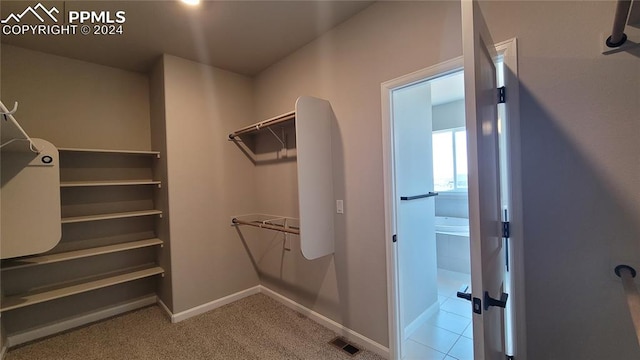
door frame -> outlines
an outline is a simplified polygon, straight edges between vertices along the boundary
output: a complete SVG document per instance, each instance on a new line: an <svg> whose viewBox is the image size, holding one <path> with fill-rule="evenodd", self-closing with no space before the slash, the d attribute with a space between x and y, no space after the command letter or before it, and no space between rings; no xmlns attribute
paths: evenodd
<svg viewBox="0 0 640 360"><path fill-rule="evenodd" d="M511 206L510 211L511 233L510 242L512 263L512 275L510 300L513 307L512 317L513 321L513 354L516 358L526 360L526 347L524 295L524 259L523 246L520 150L519 88L517 66L517 42L514 38L495 45L496 51L503 59L505 70L505 85L507 89L508 103L507 112L509 136L508 155ZM400 315L398 297L398 258L397 249L392 240L396 230L397 195L395 191L395 174L393 159L394 139L392 119L391 94L394 90L463 70L463 57L458 57L385 82L381 85L383 167L385 220L386 257L389 339L389 348L390 358L400 360L401 351L400 346L401 342Z"/></svg>

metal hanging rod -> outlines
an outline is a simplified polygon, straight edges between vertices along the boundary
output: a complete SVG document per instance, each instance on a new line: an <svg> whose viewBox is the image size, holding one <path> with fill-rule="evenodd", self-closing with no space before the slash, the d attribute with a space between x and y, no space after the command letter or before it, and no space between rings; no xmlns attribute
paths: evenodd
<svg viewBox="0 0 640 360"><path fill-rule="evenodd" d="M636 332L636 336L639 344L640 344L640 295L633 279L636 277L636 270L630 266L622 264L617 266L615 269L615 274L621 278L623 287L631 317Z"/></svg>
<svg viewBox="0 0 640 360"><path fill-rule="evenodd" d="M617 0L616 11L613 24L612 33L606 40L606 44L609 48L613 48L622 46L627 40L627 36L624 31L632 1L633 0Z"/></svg>
<svg viewBox="0 0 640 360"><path fill-rule="evenodd" d="M251 125L245 127L237 130L229 134L229 139L234 140L238 136L244 134L253 132L278 124L294 119L295 119L295 110L290 112L286 113L267 120L262 121L258 123Z"/></svg>
<svg viewBox="0 0 640 360"><path fill-rule="evenodd" d="M231 222L235 225L247 225L267 229L277 231L294 234L299 235L300 233L299 228L286 227L282 225L268 223L267 221L246 221L235 218L233 218Z"/></svg>

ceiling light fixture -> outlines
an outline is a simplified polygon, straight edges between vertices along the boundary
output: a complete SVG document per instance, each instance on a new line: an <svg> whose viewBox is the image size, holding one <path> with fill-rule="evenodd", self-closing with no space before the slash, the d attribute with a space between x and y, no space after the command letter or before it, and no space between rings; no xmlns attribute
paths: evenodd
<svg viewBox="0 0 640 360"><path fill-rule="evenodd" d="M200 4L200 0L181 0L183 3L193 6L199 5Z"/></svg>

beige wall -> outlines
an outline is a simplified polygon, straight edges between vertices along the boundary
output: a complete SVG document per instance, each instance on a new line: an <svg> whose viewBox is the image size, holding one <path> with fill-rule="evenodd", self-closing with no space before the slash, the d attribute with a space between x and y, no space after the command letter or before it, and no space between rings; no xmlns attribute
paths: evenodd
<svg viewBox="0 0 640 360"><path fill-rule="evenodd" d="M149 87L146 75L29 50L4 44L2 54L2 87L4 88L2 100L10 109L17 100L19 107L15 117L29 135L47 140L59 147L150 150Z"/></svg>
<svg viewBox="0 0 640 360"><path fill-rule="evenodd" d="M386 274L384 220L380 86L382 82L460 55L460 12L458 3L418 2L381 2L372 6L332 31L263 72L256 79L256 110L259 119L266 118L292 109L297 95L311 95L329 100L337 117L338 126L334 140L334 166L336 199L344 199L345 214L336 217L336 256L313 261L305 261L297 251L287 252L283 271L286 281L267 279L264 284L383 345L388 344ZM290 200L295 194L279 194L288 188L277 185L289 183L295 164L286 164L278 167L257 167L257 177L261 179L263 189L277 188L276 192L261 190L258 194L259 210L288 214L298 210Z"/></svg>
<svg viewBox="0 0 640 360"><path fill-rule="evenodd" d="M302 94L329 99L337 117L334 178L335 197L345 199L345 215L336 216L336 255L313 261L303 259L294 240L288 253L268 244L252 244L263 284L380 343L388 345L384 223L382 168L380 82L462 55L459 2L379 2L260 74L253 80L167 55L164 59L165 105L169 186L174 314L259 284L246 249L229 222L231 215L259 212L296 216L298 210L294 162L254 167L225 136L231 130L293 109L295 99ZM495 41L518 37L521 106L527 334L529 359L628 359L639 353L619 285L611 277L611 265L623 258L633 264L640 262L640 199L639 184L640 122L640 52L600 56L599 35L609 29L614 10L612 2L498 2L483 5ZM146 76L3 45L2 50L3 102L22 101L18 117L28 132L62 146L150 149L148 88ZM104 122L111 122L114 134L102 129ZM137 131L122 130L133 122ZM47 119L42 118L42 108L50 110Z"/></svg>
<svg viewBox="0 0 640 360"><path fill-rule="evenodd" d="M631 358L639 353L619 284L611 279L611 264L623 258L639 263L640 225L639 161L640 68L639 53L600 56L599 33L608 31L615 10L612 2L499 2L483 5L495 41L518 37L521 105L526 291L528 359L586 359ZM345 215L338 221L336 260L323 267L297 261L297 273L316 272L316 294L303 296L301 279L282 286L290 297L383 344L387 344L387 318L384 234L380 97L381 82L461 55L459 2L381 2L261 73L256 80L256 111L261 119L290 109L296 95L313 95L330 100L338 120L340 137L336 142L336 152L341 155L336 166L338 196L345 198ZM264 182L280 183L287 175L267 168L257 170ZM272 207L279 202L267 192L258 193L262 208ZM335 308L320 307L316 298L331 298Z"/></svg>
<svg viewBox="0 0 640 360"><path fill-rule="evenodd" d="M465 111L464 100L457 100L451 102L433 106L433 129L434 131L459 127L465 127Z"/></svg>
<svg viewBox="0 0 640 360"><path fill-rule="evenodd" d="M640 47L633 52L604 56L600 54L600 34L610 31L615 9L614 1L529 2L492 2L483 7L495 41L518 36L520 88L525 247L528 359L628 359L637 357L640 353L619 283L614 280L612 269L615 264L628 261L638 269L640 264L640 164L638 160L640 127Z"/></svg>
<svg viewBox="0 0 640 360"><path fill-rule="evenodd" d="M163 217L155 220L157 237L163 240L163 247L158 251L159 259L159 264L164 270L164 275L159 282L157 294L160 299L169 309L173 309L172 279L171 268L171 253L170 224L171 215L168 198L168 191L170 184L168 176L167 157L165 104L164 77L164 64L162 56L156 63L149 73L150 95L151 144L153 149L160 152L160 158L156 160L152 179L160 180L163 186L154 193L154 201L155 209L163 210Z"/></svg>
<svg viewBox="0 0 640 360"><path fill-rule="evenodd" d="M173 297L173 312L178 313L259 284L258 279L243 245L235 230L230 224L232 216L251 212L255 197L253 182L253 166L234 144L226 140L228 133L244 124L253 122L251 109L252 99L252 83L249 78L171 56L164 56L164 68L167 163L169 183L171 258Z"/></svg>

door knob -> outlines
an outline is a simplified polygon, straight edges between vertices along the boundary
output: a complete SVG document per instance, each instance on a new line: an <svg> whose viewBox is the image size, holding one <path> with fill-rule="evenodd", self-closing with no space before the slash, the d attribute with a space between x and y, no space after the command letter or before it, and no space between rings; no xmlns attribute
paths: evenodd
<svg viewBox="0 0 640 360"><path fill-rule="evenodd" d="M495 299L491 297L487 291L485 291L484 294L484 310L488 310L489 307L494 306L502 308L506 307L507 300L509 295L503 292L500 297L500 299Z"/></svg>
<svg viewBox="0 0 640 360"><path fill-rule="evenodd" d="M458 291L457 290L456 296L459 298L465 299L466 300L471 301L472 297L472 294L469 292L467 292L469 288L469 286L467 285L462 285Z"/></svg>

